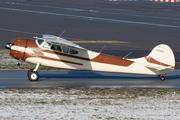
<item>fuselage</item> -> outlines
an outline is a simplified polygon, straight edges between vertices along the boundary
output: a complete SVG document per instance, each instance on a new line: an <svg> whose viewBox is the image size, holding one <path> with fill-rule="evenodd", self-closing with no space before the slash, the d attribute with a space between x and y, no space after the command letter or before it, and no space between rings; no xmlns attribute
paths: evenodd
<svg viewBox="0 0 180 120"><path fill-rule="evenodd" d="M161 75L170 73L174 70L174 66L169 67L167 71L161 71L160 73L156 72L145 65L154 65L152 66L159 68L157 67L165 68L169 66L170 65L160 63L156 61L149 61L148 57L144 57L140 58L137 60L131 60L123 59L91 51L85 49L81 49L73 47L67 45L59 44L51 42L46 42L45 40L41 39L34 40L22 38L18 38L13 40L11 49L10 54L13 58L27 62L29 62L35 64L40 63L40 65L52 67L69 69L80 70L105 71L103 72L114 72L129 73L142 74L157 75L161 74ZM137 62L140 61L142 62Z"/></svg>

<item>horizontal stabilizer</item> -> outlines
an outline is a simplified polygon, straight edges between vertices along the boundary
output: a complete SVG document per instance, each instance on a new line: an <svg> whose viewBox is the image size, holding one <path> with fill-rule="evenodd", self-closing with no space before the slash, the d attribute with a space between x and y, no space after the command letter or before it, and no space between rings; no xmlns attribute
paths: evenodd
<svg viewBox="0 0 180 120"><path fill-rule="evenodd" d="M136 63L143 64L146 68L150 70L157 75L163 75L173 72L175 65L175 60L173 52L170 47L164 44L161 44L157 46L150 52L150 54L144 57L134 59L130 59L130 60L135 62Z"/></svg>

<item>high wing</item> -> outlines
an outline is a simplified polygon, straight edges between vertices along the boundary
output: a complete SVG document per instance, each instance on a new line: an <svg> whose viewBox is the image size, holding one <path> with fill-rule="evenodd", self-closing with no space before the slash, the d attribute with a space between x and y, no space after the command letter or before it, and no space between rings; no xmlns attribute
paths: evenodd
<svg viewBox="0 0 180 120"><path fill-rule="evenodd" d="M44 34L42 39L47 40L45 41L56 43L65 45L71 47L82 49L86 50L86 49L74 43L72 43L72 42L67 40L60 37L59 37L52 35Z"/></svg>

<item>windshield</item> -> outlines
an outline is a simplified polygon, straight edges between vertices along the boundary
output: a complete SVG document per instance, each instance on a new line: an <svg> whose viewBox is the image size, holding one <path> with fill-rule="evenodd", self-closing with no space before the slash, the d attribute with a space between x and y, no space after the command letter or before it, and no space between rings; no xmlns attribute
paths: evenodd
<svg viewBox="0 0 180 120"><path fill-rule="evenodd" d="M50 48L51 44L46 42L45 42L42 47L48 49L46 48Z"/></svg>
<svg viewBox="0 0 180 120"><path fill-rule="evenodd" d="M38 44L41 45L44 41L45 40L39 39L37 39Z"/></svg>

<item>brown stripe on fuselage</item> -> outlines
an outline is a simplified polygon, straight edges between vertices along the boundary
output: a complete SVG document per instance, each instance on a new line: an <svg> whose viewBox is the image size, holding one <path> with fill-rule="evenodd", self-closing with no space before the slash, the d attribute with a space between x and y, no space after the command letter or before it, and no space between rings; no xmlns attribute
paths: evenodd
<svg viewBox="0 0 180 120"><path fill-rule="evenodd" d="M78 56L76 56L69 54L55 51L51 50L50 50L39 48L35 41L36 40L28 40L28 44L27 47L33 49L31 50L35 51L35 55L36 53L40 56L37 57L42 57L42 52L45 52L54 54L68 57L77 59L82 60L83 60L91 62L95 62L107 64L122 66L128 66L132 64L133 63L135 62L127 60L126 60L110 56L102 54L100 54L96 57L92 59L82 57ZM71 61L61 60L63 62L67 62L71 63L69 62ZM26 55L25 54L26 58L31 56L33 55ZM77 64L82 65L81 63L74 63ZM53 58L47 58L46 56L46 59L51 59ZM53 59L55 60L56 60L58 59ZM71 62L72 63L73 63L75 62Z"/></svg>
<svg viewBox="0 0 180 120"><path fill-rule="evenodd" d="M147 62L159 65L163 65L162 66L174 68L175 67L161 62L160 62L149 56L147 56L144 58L148 61Z"/></svg>
<svg viewBox="0 0 180 120"><path fill-rule="evenodd" d="M40 50L35 41L36 40L32 40L28 39L27 43L26 48L30 48L31 49L34 51L40 51ZM38 56L32 53L29 53L25 52L23 60L25 61L27 58L32 57L36 57Z"/></svg>
<svg viewBox="0 0 180 120"><path fill-rule="evenodd" d="M53 51L47 50L42 50L43 52L54 53L58 55L69 57L81 60L83 60L91 62L97 62L107 64L115 65L124 66L128 66L132 64L133 63L135 62L127 60L126 60L110 56L102 54L100 54L96 57L92 59L82 57L78 56L75 56L68 54L60 52Z"/></svg>
<svg viewBox="0 0 180 120"><path fill-rule="evenodd" d="M26 59L30 57L36 57L49 60L61 62L73 64L78 65L83 65L83 64L69 61L57 59L47 57L40 55L36 56L38 55L31 54L27 54L27 52L25 55Z"/></svg>
<svg viewBox="0 0 180 120"><path fill-rule="evenodd" d="M131 65L131 64L135 62L127 60L114 57L102 54L99 54L99 55L90 61L95 62L97 62L106 64L117 65L126 67L127 66Z"/></svg>
<svg viewBox="0 0 180 120"><path fill-rule="evenodd" d="M69 54L55 51L51 50L43 50L41 51L46 52L54 54L63 56L68 57L69 57L82 60L90 61L90 59L78 56L76 56Z"/></svg>

